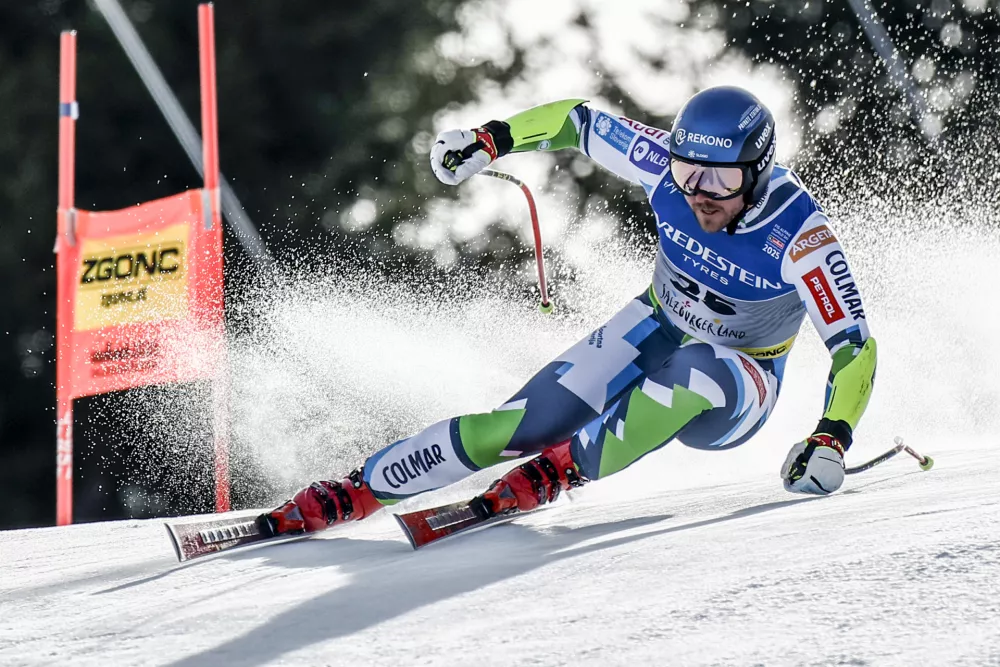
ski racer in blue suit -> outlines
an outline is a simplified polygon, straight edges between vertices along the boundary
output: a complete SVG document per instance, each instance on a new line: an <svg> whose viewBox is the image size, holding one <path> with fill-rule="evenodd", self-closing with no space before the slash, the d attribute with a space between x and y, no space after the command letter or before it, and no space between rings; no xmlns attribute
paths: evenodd
<svg viewBox="0 0 1000 667"><path fill-rule="evenodd" d="M833 357L824 408L813 434L792 446L779 472L787 491L822 495L836 491L845 479L843 458L872 392L877 350L847 257L822 210L791 170L775 163L776 128L772 113L752 94L737 87L715 87L696 94L683 106L670 132L590 107L581 99L553 102L474 129L442 132L431 152L432 171L444 184L457 185L507 153L576 148L614 174L644 189L657 221L659 244L651 286L603 325L551 361L508 400L491 412L449 418L380 450L342 481L318 481L266 516L273 532L317 531L340 521L364 518L385 505L452 483L482 468L529 455L537 455L497 480L473 505L484 515L527 510L555 499L560 491L615 473L675 439L691 447L722 451L750 440L771 414L780 392L786 359L807 313Z"/></svg>

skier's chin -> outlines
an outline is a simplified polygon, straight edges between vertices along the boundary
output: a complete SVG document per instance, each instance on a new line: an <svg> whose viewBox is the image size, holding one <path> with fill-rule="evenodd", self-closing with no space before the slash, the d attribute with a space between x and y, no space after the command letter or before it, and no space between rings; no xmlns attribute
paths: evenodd
<svg viewBox="0 0 1000 667"><path fill-rule="evenodd" d="M722 230L736 217L720 207L716 208L697 206L693 208L697 220L701 228L708 233L714 233Z"/></svg>

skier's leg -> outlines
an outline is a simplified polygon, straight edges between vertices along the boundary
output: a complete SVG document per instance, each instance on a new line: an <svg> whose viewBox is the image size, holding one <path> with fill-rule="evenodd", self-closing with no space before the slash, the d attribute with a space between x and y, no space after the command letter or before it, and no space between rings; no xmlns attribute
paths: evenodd
<svg viewBox="0 0 1000 667"><path fill-rule="evenodd" d="M645 296L631 302L604 325L557 357L537 373L511 398L493 412L460 416L439 422L411 437L392 444L371 456L364 465L363 478L380 502L387 504L456 482L481 469L541 451L546 447L568 439L585 424L599 416L603 410L640 380L645 370L642 365L652 359L663 360L677 345L664 336Z"/></svg>
<svg viewBox="0 0 1000 667"><path fill-rule="evenodd" d="M656 320L647 295L643 295L628 304L608 322L552 361L505 403L490 413L466 415L437 422L411 437L392 443L369 457L362 468L340 482L317 482L298 493L293 499L273 512L280 533L292 530L318 531L338 521L364 518L385 505L454 483L485 467L533 453L571 437L583 425L599 416L606 408L640 381L647 370L659 365L678 344L663 333Z"/></svg>
<svg viewBox="0 0 1000 667"><path fill-rule="evenodd" d="M708 449L725 449L744 443L763 425L774 406L779 386L773 363L757 361L740 352L707 343L693 342L679 348L665 362L566 442L545 452L539 457L513 470L492 486L484 496L493 512L517 509L524 511L553 499L559 491L587 480L605 477L621 470L675 438L690 446Z"/></svg>
<svg viewBox="0 0 1000 667"><path fill-rule="evenodd" d="M646 377L643 383L575 436L571 444L572 457L585 477L595 479L615 473L675 438L689 446L705 449L726 449L744 443L763 425L774 407L780 383L770 362L761 362L735 350L707 343L693 342L680 348L662 368Z"/></svg>

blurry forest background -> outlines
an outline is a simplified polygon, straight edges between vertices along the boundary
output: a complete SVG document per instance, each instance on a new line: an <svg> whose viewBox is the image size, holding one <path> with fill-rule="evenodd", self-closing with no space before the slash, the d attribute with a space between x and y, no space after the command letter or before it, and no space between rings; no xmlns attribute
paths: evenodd
<svg viewBox="0 0 1000 667"><path fill-rule="evenodd" d="M999 0L892 0L871 5L889 33L898 65L922 103L896 84L866 38L849 0L563 0L374 0L356 2L218 0L216 7L221 165L282 273L293 274L331 265L411 275L417 280L449 272L512 271L531 259L524 237L523 201L482 196L480 187L448 189L432 178L425 155L437 130L472 126L550 100L576 96L652 125L669 127L682 102L702 85L736 82L752 87L779 115L779 157L796 168L815 193L836 182L836 192L885 197L900 189L924 197L996 195L996 163L980 164L982 146L997 144ZM53 247L56 207L59 31L72 28L79 32L77 207L100 210L117 209L201 185L195 172L103 18L85 0L28 0L0 2L0 278L4 294L0 317L0 528L51 524L54 516L55 282ZM641 189L628 187L571 152L515 157L519 175L561 208L546 238L556 235L568 218L609 220L619 234L654 236ZM199 118L196 2L192 0L123 0L123 6L195 125ZM226 238L227 295L261 278L232 236ZM242 310L230 314L235 327L248 317ZM104 506L83 519L119 511Z"/></svg>

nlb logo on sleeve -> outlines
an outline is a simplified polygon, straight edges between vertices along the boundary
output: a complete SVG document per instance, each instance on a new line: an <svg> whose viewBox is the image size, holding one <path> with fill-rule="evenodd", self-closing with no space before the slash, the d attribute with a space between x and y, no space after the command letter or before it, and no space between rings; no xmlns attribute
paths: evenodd
<svg viewBox="0 0 1000 667"><path fill-rule="evenodd" d="M652 144L648 141L644 139L640 139L633 148L630 158L630 162L642 170L651 174L658 175L664 171L669 163L669 154L658 146L658 144Z"/></svg>

